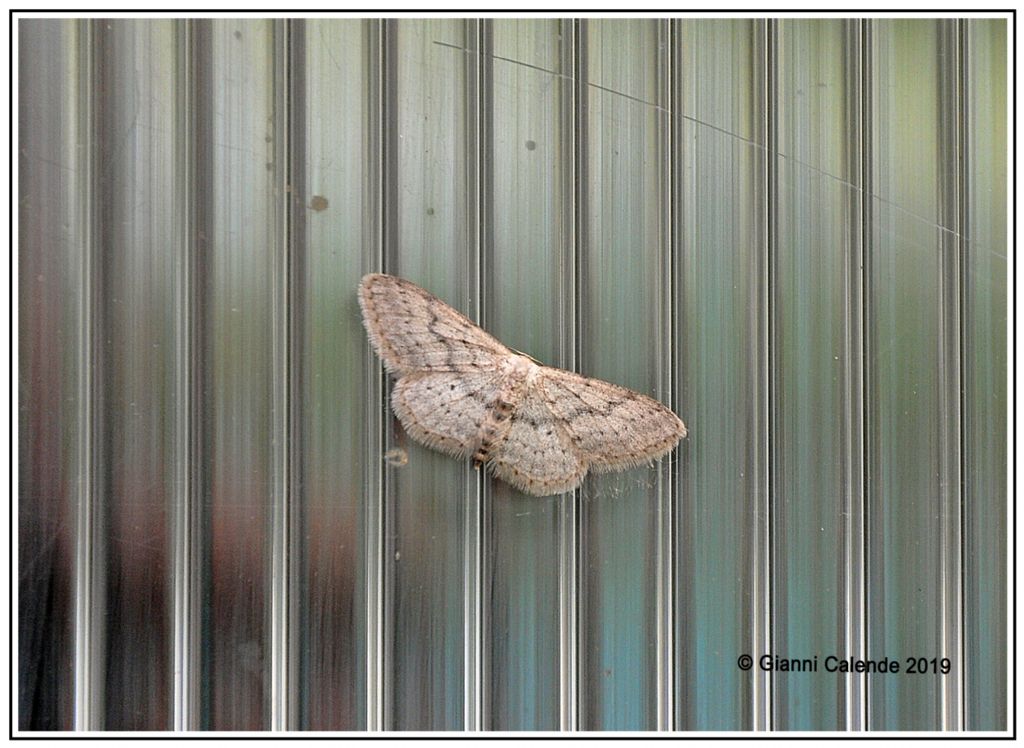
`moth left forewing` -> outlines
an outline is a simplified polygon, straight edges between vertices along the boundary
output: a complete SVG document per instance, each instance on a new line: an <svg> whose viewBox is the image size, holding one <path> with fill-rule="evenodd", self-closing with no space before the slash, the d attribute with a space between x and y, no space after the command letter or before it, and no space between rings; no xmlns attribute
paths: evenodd
<svg viewBox="0 0 1024 748"><path fill-rule="evenodd" d="M512 352L458 311L418 286L398 277L382 274L369 274L360 281L358 296L364 323L373 346L389 370L397 376L420 370L443 371L480 371L496 369Z"/></svg>
<svg viewBox="0 0 1024 748"><path fill-rule="evenodd" d="M675 413L654 399L623 387L563 370L545 367L539 377L538 386L548 407L564 425L575 448L583 454L590 466L599 471L622 469L647 463L670 452L686 434L685 426Z"/></svg>

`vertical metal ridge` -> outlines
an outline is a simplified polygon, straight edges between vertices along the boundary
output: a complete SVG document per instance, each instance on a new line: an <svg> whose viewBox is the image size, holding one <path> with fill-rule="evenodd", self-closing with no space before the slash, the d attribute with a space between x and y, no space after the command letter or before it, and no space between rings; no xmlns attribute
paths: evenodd
<svg viewBox="0 0 1024 748"><path fill-rule="evenodd" d="M287 730L287 593L287 551L285 543L287 524L288 448L286 442L288 425L287 402L288 376L286 356L287 344L287 251L288 244L287 206L280 203L288 197L279 193L277 197L275 230L277 234L273 261L271 287L271 360L272 404L271 443L273 487L271 493L271 575L270 624L270 730L275 731ZM273 146L273 162L280 178L282 159L287 151L288 134L282 122L285 111L282 79L287 77L287 42L285 38L287 20L273 20L273 95L274 99Z"/></svg>
<svg viewBox="0 0 1024 748"><path fill-rule="evenodd" d="M77 174L77 196L81 242L79 266L76 270L78 289L77 307L79 324L76 336L77 410L76 424L75 549L74 572L75 603L74 640L74 730L101 730L103 724L102 681L103 677L101 614L102 584L99 555L100 496L99 475L102 448L101 359L98 348L101 332L101 251L97 213L97 124L94 97L97 91L95 21L84 19L77 22L76 34L78 75L76 96L77 120L74 124L78 134L80 168Z"/></svg>
<svg viewBox="0 0 1024 748"><path fill-rule="evenodd" d="M766 474L764 484L766 492L764 520L765 524L763 554L760 560L765 583L761 603L765 606L760 617L763 624L761 634L763 645L754 648L755 653L770 652L776 634L774 613L775 607L775 588L772 575L777 568L783 574L784 564L777 563L774 531L778 518L779 474L776 463L777 453L771 435L777 433L779 420L777 411L778 395L778 305L775 298L779 272L778 157L778 48L778 19L768 19L764 22L764 85L763 135L764 173L764 236L763 259L765 265L761 276L764 280L765 400L763 409L767 431L764 448ZM762 709L761 722L755 717L756 729L771 730L780 721L774 697L776 675L773 671L760 679L765 691L759 699L755 692L755 703Z"/></svg>
<svg viewBox="0 0 1024 748"><path fill-rule="evenodd" d="M201 503L200 389L201 365L199 335L202 297L197 288L199 246L197 241L195 176L197 172L195 137L195 95L194 20L178 20L177 25L177 55L178 119L176 123L176 155L179 177L175 199L180 217L175 286L176 309L175 324L175 493L173 521L173 662L174 670L172 724L175 731L200 729L199 699L200 677L199 599L200 588L198 546L200 541L199 510Z"/></svg>
<svg viewBox="0 0 1024 748"><path fill-rule="evenodd" d="M491 72L492 22L485 18L465 22L466 139L468 254L466 265L469 270L467 281L471 315L485 325L489 267L485 257L492 245L491 238L492 183L489 166L492 143L492 77ZM483 731L488 723L486 686L487 624L487 533L492 517L490 488L483 469L474 470L467 465L468 475L464 535L464 730Z"/></svg>
<svg viewBox="0 0 1024 748"><path fill-rule="evenodd" d="M486 320L488 299L494 298L490 292L492 276L490 254L493 249L493 225L494 187L492 167L493 161L494 91L493 68L493 19L481 19L480 24L480 42L478 46L480 95L478 101L478 162L479 166L478 219L478 292L481 320ZM492 649L491 630L487 601L491 598L491 583L493 576L490 564L494 549L489 541L493 519L491 482L485 479L481 468L480 565L480 610L478 644L481 653L478 668L479 685L478 690L478 724L483 731L493 722L490 711L491 697L485 686L491 682L489 668L489 655Z"/></svg>
<svg viewBox="0 0 1024 748"><path fill-rule="evenodd" d="M873 214L873 108L872 19L862 19L860 33L860 140L858 149L860 158L860 213L861 343L861 405L862 467L861 560L861 584L858 592L861 605L861 634L859 643L865 656L869 654L872 634L869 618L868 588L870 569L871 485L871 452L873 448L870 425L871 369L870 365L872 312L871 307L872 234ZM863 730L869 730L872 706L866 673L851 684L862 694L859 714Z"/></svg>
<svg viewBox="0 0 1024 748"><path fill-rule="evenodd" d="M588 218L589 150L589 63L588 20L582 18L573 20L572 61L571 79L573 86L572 108L573 154L573 272L572 369L578 372L583 360L582 335L582 300L586 292L583 259L590 243L590 226ZM585 708L582 693L583 656L581 643L582 618L587 607L586 600L589 593L582 569L586 539L584 518L585 510L582 484L573 491L571 524L567 528L572 566L563 569L563 573L572 578L570 584L575 596L568 602L572 606L571 631L566 631L571 645L572 669L566 674L571 680L572 730L584 730Z"/></svg>
<svg viewBox="0 0 1024 748"><path fill-rule="evenodd" d="M305 200L305 109L302 59L304 52L304 19L284 19L274 23L274 163L282 166L278 176L278 215L279 249L275 254L273 327L274 397L274 498L272 540L271 709L272 730L293 730L299 727L299 574L302 556L300 533L302 513L301 477L302 433L302 327L304 310L303 293L305 274L305 228L303 208Z"/></svg>
<svg viewBox="0 0 1024 748"><path fill-rule="evenodd" d="M560 53L562 90L560 98L560 127L563 157L569 162L562 172L561 190L563 235L562 316L561 365L570 370L576 370L580 359L579 334L580 255L584 229L582 186L585 182L584 163L585 146L584 137L586 87L583 78L585 66L585 51L583 47L584 21L576 19L560 21L561 48ZM559 526L559 730L577 731L580 723L579 678L580 674L579 643L581 513L582 490L578 488L561 496Z"/></svg>
<svg viewBox="0 0 1024 748"><path fill-rule="evenodd" d="M779 149L778 136L778 18L765 21L765 130L765 266L766 296L764 305L766 324L766 423L769 435L778 433L778 417L776 406L779 401L777 345L778 341L778 306L775 302L775 292L778 287L779 235L778 197L779 193L778 160ZM777 520L777 499L780 493L778 484L777 453L769 436L765 440L767 477L766 542L764 561L767 565L766 582L764 597L766 624L763 634L765 646L754 650L759 653L770 652L775 637L774 622L774 590L772 575L775 569L784 569L783 564L776 564L774 530ZM773 670L766 679L764 729L772 729L777 719L774 700L775 674Z"/></svg>
<svg viewBox="0 0 1024 748"><path fill-rule="evenodd" d="M386 448L387 384L385 372L366 341L367 379L371 384L366 406L367 430L364 507L364 555L366 635L365 649L366 705L366 730L373 732L385 730L390 708L386 679L387 649L386 556L389 546L385 534L387 485L381 458ZM394 148L387 129L392 77L393 54L390 49L393 20L368 20L363 22L366 34L367 104L367 125L365 193L370 196L371 210L367 210L366 234L370 251L363 259L364 272L387 270L392 253L388 246L394 241L388 223L393 204L389 199L394 180L389 177Z"/></svg>
<svg viewBox="0 0 1024 748"><path fill-rule="evenodd" d="M293 193L296 182L292 179L291 132L291 22L285 18L273 22L273 95L274 99L273 162L278 168L278 215L275 220L279 246L274 256L271 318L272 322L271 359L273 363L272 381L273 485L271 514L270 605L270 729L276 731L289 730L295 723L295 701L293 697L295 668L293 648L294 624L292 618L294 589L292 582L294 556L292 511L294 476L292 472L293 429L292 398L295 373L292 369L292 292L293 254L296 250L293 234Z"/></svg>
<svg viewBox="0 0 1024 748"><path fill-rule="evenodd" d="M969 145L971 141L970 96L971 67L970 20L959 20L958 118L960 129L957 143L959 168L958 199L958 231L959 257L958 276L959 332L959 407L961 415L958 438L960 446L959 487L960 557L959 614L958 623L961 633L956 660L962 665L957 670L960 687L959 691L960 729L967 729L967 688L969 681L966 675L968 669L966 638L963 634L967 626L966 600L968 579L967 560L968 527L967 522L967 462L968 426L965 415L967 411L966 341L967 319L967 265L970 248L968 232L971 225L970 202L970 181L971 165Z"/></svg>
<svg viewBox="0 0 1024 748"><path fill-rule="evenodd" d="M774 33L776 21L764 20L755 23L754 59L760 81L755 111L764 160L761 168L759 206L762 249L758 256L757 278L754 361L756 373L753 396L757 421L753 436L752 467L755 472L764 472L753 482L758 488L758 511L754 529L757 543L753 553L752 584L752 652L759 653L771 652L771 547L773 468L768 428L774 424L773 401L772 293L774 245L773 200L777 187L773 182L776 173L771 162L775 152L771 139L775 135L772 123L774 96ZM770 730L772 726L772 677L755 669L752 684L753 726L755 730Z"/></svg>
<svg viewBox="0 0 1024 748"><path fill-rule="evenodd" d="M950 675L940 680L942 729L963 730L963 652L962 629L963 614L962 511L962 457L961 320L963 229L961 221L964 199L963 141L964 105L963 20L946 20L941 25L939 70L942 101L949 102L940 115L941 161L951 166L942 179L939 222L946 230L940 232L941 252L940 291L940 398L942 414L940 430L941 490L940 526L941 602L940 640L943 654L954 662Z"/></svg>
<svg viewBox="0 0 1024 748"><path fill-rule="evenodd" d="M683 380L685 373L685 326L682 321L685 265L682 256L684 243L683 220L685 169L684 145L685 141L684 90L683 19L672 19L670 28L669 51L671 57L669 65L670 74L669 107L671 115L670 154L671 161L670 184L670 249L672 258L671 299L671 344L672 408L678 414L683 404ZM683 514L683 492L684 488L682 446L676 452L671 465L671 491L673 499L672 538L672 579L673 594L670 621L673 628L672 675L673 701L672 730L678 730L684 723L680 659L684 647L678 622L682 603L677 592L681 577L678 550L682 541L681 518Z"/></svg>
<svg viewBox="0 0 1024 748"><path fill-rule="evenodd" d="M662 398L677 413L675 350L675 261L677 242L677 211L678 165L677 146L681 141L676 128L678 99L675 95L678 70L676 20L665 19L658 22L658 53L656 59L659 105L663 109L658 114L664 123L659 132L660 187L662 206L661 232L663 275L659 375ZM674 624L675 598L675 525L678 476L678 460L672 459L659 462L659 510L657 519L656 642L657 653L656 662L656 728L661 731L673 731L675 722L675 628Z"/></svg>
<svg viewBox="0 0 1024 748"><path fill-rule="evenodd" d="M195 308L194 331L193 391L197 399L193 404L193 437L197 468L194 472L197 506L193 519L195 530L193 553L198 565L195 572L197 607L193 624L195 631L193 643L199 643L199 651L193 655L198 665L197 684L213 684L214 666L209 647L215 643L211 605L204 604L212 592L213 535L212 508L206 504L213 499L212 473L214 469L208 459L213 452L212 418L207 417L207 393L211 393L214 385L209 363L213 359L212 332L209 322L213 318L215 281L207 272L198 272L215 256L214 209L215 186L212 173L207 166L214 158L215 138L214 63L213 20L193 19L191 23L193 106L190 122L196 133L189 141L195 152L191 162L195 180L190 185L195 233L189 239L196 251L192 266L197 272L193 279L193 297L199 301ZM197 706L196 720L200 729L209 727L216 721L212 688L204 688L194 695Z"/></svg>
<svg viewBox="0 0 1024 748"><path fill-rule="evenodd" d="M846 105L848 128L846 155L849 171L860 184L849 191L851 234L845 272L845 391L844 404L845 476L844 513L846 520L842 541L845 562L842 572L843 606L847 609L840 633L845 652L860 659L865 659L865 609L866 590L864 572L865 513L864 375L866 363L864 356L864 262L867 225L863 214L866 197L863 181L867 159L863 112L866 105L864 95L866 88L862 20L848 20L845 39ZM860 731L866 728L865 676L851 673L845 676L842 707L846 731Z"/></svg>
<svg viewBox="0 0 1024 748"><path fill-rule="evenodd" d="M286 174L283 195L285 199L287 226L285 259L287 263L286 288L287 333L286 362L288 375L287 390L287 468L288 472L286 517L287 591L287 705L286 728L301 729L303 716L300 698L300 573L303 566L304 546L302 542L303 488L303 393L305 373L304 336L306 308L306 178L307 148L306 144L305 19L290 19L286 27L286 73L284 77L286 104L285 125L287 129Z"/></svg>

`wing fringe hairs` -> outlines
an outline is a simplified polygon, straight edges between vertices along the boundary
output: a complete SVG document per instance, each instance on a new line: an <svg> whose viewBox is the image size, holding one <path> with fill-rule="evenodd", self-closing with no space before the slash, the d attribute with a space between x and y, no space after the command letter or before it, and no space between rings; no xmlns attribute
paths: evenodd
<svg viewBox="0 0 1024 748"><path fill-rule="evenodd" d="M684 423L672 411L654 399L614 384L538 364L506 347L459 312L415 284L394 276L372 273L361 280L358 295L364 323L373 348L397 380L392 396L392 409L410 436L427 446L459 458L472 456L477 466L485 465L494 475L527 493L542 496L569 491L579 485L588 471L622 470L648 463L669 453L686 434Z"/></svg>

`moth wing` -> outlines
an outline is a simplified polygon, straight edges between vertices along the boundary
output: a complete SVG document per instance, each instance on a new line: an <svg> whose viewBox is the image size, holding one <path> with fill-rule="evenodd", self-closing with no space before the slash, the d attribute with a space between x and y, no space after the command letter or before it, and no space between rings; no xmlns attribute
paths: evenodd
<svg viewBox="0 0 1024 748"><path fill-rule="evenodd" d="M436 372L424 371L405 375L396 382L392 395L392 407L407 433L417 441L427 446L457 457L466 457L474 451L481 425L486 417L489 403L500 381L500 373L486 371L464 372Z"/></svg>
<svg viewBox="0 0 1024 748"><path fill-rule="evenodd" d="M538 374L535 384L547 407L563 426L574 446L596 470L611 470L632 467L649 462L670 452L686 434L685 425L673 411L654 399L620 386L559 369L544 367Z"/></svg>
<svg viewBox="0 0 1024 748"><path fill-rule="evenodd" d="M389 371L398 376L419 370L450 371L470 371L493 370L512 352L462 314L425 290L403 279L383 274L368 274L361 280L358 295L364 323L371 343Z"/></svg>
<svg viewBox="0 0 1024 748"><path fill-rule="evenodd" d="M495 476L523 491L538 496L545 496L569 491L579 485L587 471L587 462L581 458L559 420L530 386L513 413L503 438L492 447L488 464Z"/></svg>

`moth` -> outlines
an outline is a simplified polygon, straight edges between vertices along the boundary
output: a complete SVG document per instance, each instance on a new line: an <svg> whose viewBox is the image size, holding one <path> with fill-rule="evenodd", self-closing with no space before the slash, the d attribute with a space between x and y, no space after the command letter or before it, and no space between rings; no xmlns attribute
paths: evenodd
<svg viewBox="0 0 1024 748"><path fill-rule="evenodd" d="M391 275L369 273L359 283L358 298L369 340L389 372L397 378L391 398L392 409L408 434L425 445L458 458L472 457L475 467L486 466L494 476L527 493L542 496L570 491L579 485L588 471L617 471L648 463L669 453L688 432L678 415L656 400L623 387L561 369L543 366L505 346L462 314L414 283Z"/></svg>

